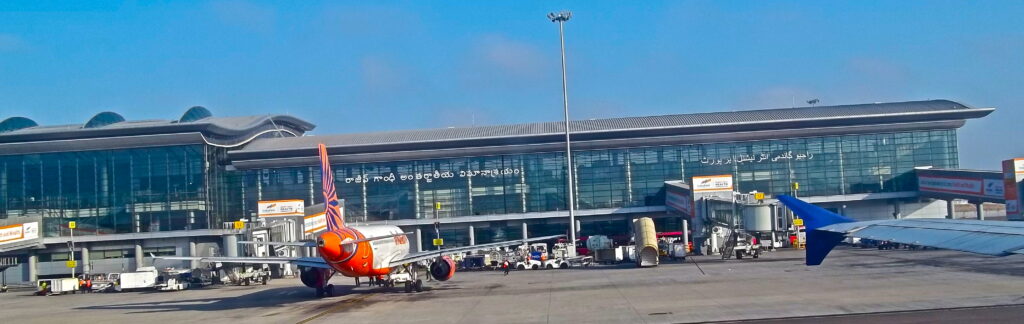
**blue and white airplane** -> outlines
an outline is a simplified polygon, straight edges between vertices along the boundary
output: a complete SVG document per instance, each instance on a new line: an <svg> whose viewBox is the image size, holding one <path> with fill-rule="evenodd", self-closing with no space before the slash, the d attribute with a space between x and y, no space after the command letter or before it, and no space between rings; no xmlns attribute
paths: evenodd
<svg viewBox="0 0 1024 324"><path fill-rule="evenodd" d="M962 251L994 256L1006 256L1016 254L1024 254L1024 222L939 219L901 219L866 221L858 221L842 216L787 195L782 195L777 198L804 221L807 230L806 257L806 265L820 265L831 250L847 236L868 239Z"/></svg>

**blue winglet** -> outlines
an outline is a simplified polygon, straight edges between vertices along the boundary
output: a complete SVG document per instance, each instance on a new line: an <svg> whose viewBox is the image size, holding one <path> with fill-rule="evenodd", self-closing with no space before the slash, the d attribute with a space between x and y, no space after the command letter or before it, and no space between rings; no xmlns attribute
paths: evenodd
<svg viewBox="0 0 1024 324"><path fill-rule="evenodd" d="M829 225L840 223L854 222L854 220L831 212L822 208L787 195L780 195L777 199L781 202L803 220L807 231L806 260L806 264L810 266L816 265L820 265L829 252L845 237L845 233L840 233L815 230Z"/></svg>

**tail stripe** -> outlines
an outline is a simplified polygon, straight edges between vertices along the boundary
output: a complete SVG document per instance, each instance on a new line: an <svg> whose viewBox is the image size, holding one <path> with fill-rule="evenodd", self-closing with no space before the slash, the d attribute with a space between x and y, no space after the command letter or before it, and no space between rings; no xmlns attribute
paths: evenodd
<svg viewBox="0 0 1024 324"><path fill-rule="evenodd" d="M329 161L325 145L321 143L318 147L319 152L322 180L322 190L324 197L327 226L329 231L333 231L342 228L344 223L340 210L340 204L337 197L334 176Z"/></svg>

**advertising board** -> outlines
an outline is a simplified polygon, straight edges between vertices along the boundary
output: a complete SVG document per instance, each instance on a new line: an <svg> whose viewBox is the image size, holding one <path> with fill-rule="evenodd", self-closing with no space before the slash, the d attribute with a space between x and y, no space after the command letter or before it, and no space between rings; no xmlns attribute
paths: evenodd
<svg viewBox="0 0 1024 324"><path fill-rule="evenodd" d="M11 225L0 227L0 244L14 243L17 242L35 239L39 238L39 222L30 222L27 223Z"/></svg>
<svg viewBox="0 0 1024 324"><path fill-rule="evenodd" d="M697 176L693 177L693 191L697 192L733 191L733 182L732 175L727 174L725 175Z"/></svg>
<svg viewBox="0 0 1024 324"><path fill-rule="evenodd" d="M305 214L304 207L304 200L294 200L258 201L258 217L272 217L295 216L302 216Z"/></svg>

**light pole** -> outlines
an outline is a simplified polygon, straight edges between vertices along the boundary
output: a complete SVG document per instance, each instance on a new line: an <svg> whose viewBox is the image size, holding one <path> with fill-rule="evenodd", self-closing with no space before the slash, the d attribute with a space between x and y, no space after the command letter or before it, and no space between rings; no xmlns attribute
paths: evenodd
<svg viewBox="0 0 1024 324"><path fill-rule="evenodd" d="M569 256L576 256L576 233L575 212L574 175L571 151L570 132L570 124L568 108L567 87L566 64L564 33L564 23L570 19L572 15L570 11L563 11L556 13L549 13L547 17L553 22L558 23L561 49L562 81L564 117L565 127L566 157L567 187L568 197L570 240Z"/></svg>

